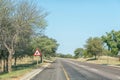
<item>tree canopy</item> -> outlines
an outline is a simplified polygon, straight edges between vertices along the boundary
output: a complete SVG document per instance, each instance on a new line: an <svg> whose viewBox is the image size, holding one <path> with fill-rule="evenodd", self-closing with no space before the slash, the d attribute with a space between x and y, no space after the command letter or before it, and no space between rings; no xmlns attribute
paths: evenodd
<svg viewBox="0 0 120 80"><path fill-rule="evenodd" d="M83 48L77 48L74 52L75 58L78 58L82 56L83 54L83 50L84 52Z"/></svg>
<svg viewBox="0 0 120 80"><path fill-rule="evenodd" d="M102 54L103 47L102 40L101 39L97 37L93 38L92 37L88 39L86 44L85 47L87 51L87 53L88 53L95 56L95 60L97 55L100 55L101 52Z"/></svg>
<svg viewBox="0 0 120 80"><path fill-rule="evenodd" d="M111 54L109 55L113 56L117 55L119 50L120 50L120 31L116 31L112 30L111 32L106 33L106 35L102 36L102 39L104 43L108 46L108 50L111 51Z"/></svg>
<svg viewBox="0 0 120 80"><path fill-rule="evenodd" d="M24 48L21 47L25 46L23 47L27 46L28 43L31 37L35 32L36 34L36 30L40 30L41 31L45 29L46 25L46 19L45 21L46 13L42 10L37 8L35 4L31 4L30 2L26 0L27 1L21 0L22 1L5 0L0 0L0 43L3 48L7 50L9 55L8 56L8 72L11 72L12 58L16 51Z"/></svg>
<svg viewBox="0 0 120 80"><path fill-rule="evenodd" d="M39 36L37 37L32 39L31 44L31 45L35 52L36 47L37 48L39 48L45 57L46 56L55 56L56 52L57 49L59 44L58 44L56 40L48 37L46 36Z"/></svg>

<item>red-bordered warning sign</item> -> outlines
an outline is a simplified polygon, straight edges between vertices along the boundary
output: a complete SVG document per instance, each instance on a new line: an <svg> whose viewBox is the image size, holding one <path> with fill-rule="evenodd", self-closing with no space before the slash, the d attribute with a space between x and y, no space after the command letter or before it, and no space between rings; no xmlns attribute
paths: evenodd
<svg viewBox="0 0 120 80"><path fill-rule="evenodd" d="M34 56L42 56L42 54L37 48L34 54Z"/></svg>

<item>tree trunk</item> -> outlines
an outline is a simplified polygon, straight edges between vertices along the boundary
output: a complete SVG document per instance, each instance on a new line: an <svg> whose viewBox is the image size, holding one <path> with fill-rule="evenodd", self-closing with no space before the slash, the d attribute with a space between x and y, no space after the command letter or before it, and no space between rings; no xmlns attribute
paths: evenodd
<svg viewBox="0 0 120 80"><path fill-rule="evenodd" d="M3 72L6 72L6 60L4 58L4 65Z"/></svg>
<svg viewBox="0 0 120 80"><path fill-rule="evenodd" d="M9 51L8 62L8 72L9 74L12 70L12 55L13 51L11 51L13 50Z"/></svg>
<svg viewBox="0 0 120 80"><path fill-rule="evenodd" d="M97 58L96 57L96 53L95 56L95 61Z"/></svg>
<svg viewBox="0 0 120 80"><path fill-rule="evenodd" d="M43 57L41 55L40 57L40 63L44 62L43 61Z"/></svg>
<svg viewBox="0 0 120 80"><path fill-rule="evenodd" d="M4 71L4 67L2 66L4 66L3 61L3 59L0 60L1 66L0 64L1 68L0 72L3 72Z"/></svg>
<svg viewBox="0 0 120 80"><path fill-rule="evenodd" d="M16 66L17 58L16 56L14 59L14 66Z"/></svg>
<svg viewBox="0 0 120 80"><path fill-rule="evenodd" d="M6 72L8 72L8 56L6 59Z"/></svg>

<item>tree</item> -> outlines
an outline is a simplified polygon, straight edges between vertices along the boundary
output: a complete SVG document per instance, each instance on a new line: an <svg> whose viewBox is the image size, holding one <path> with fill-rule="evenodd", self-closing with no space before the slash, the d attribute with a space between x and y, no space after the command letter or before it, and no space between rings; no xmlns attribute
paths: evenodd
<svg viewBox="0 0 120 80"><path fill-rule="evenodd" d="M120 31L116 31L112 30L111 32L107 33L105 34L107 35L102 36L102 39L104 43L108 46L108 50L111 52L111 56L116 56L117 55L119 50L120 50Z"/></svg>
<svg viewBox="0 0 120 80"><path fill-rule="evenodd" d="M92 55L87 53L87 50L85 48L83 51L83 56L84 58L91 57L92 57Z"/></svg>
<svg viewBox="0 0 120 80"><path fill-rule="evenodd" d="M31 37L31 36L34 32L34 29L38 29L42 30L44 29L46 25L45 21L46 13L45 14L42 10L38 10L38 8L34 5L32 5L28 2L30 1L21 1L19 2L18 0L17 4L14 3L17 3L11 0L0 0L0 35L2 43L8 51L9 55L8 56L8 72L11 72L12 68L11 69L12 63L12 58L16 50L14 49L16 49L16 45L22 40L23 40L23 42ZM26 44L25 42L24 44Z"/></svg>
<svg viewBox="0 0 120 80"><path fill-rule="evenodd" d="M99 53L102 53L103 47L103 45L101 39L97 37L93 38L92 37L87 40L87 44L85 45L87 52L88 53L95 56L95 59L98 59L96 57L101 54Z"/></svg>
<svg viewBox="0 0 120 80"><path fill-rule="evenodd" d="M70 54L66 54L66 56L65 54L66 58L72 58L74 57Z"/></svg>
<svg viewBox="0 0 120 80"><path fill-rule="evenodd" d="M72 58L74 57L70 54L66 54L58 53L56 55L57 57L66 58Z"/></svg>
<svg viewBox="0 0 120 80"><path fill-rule="evenodd" d="M32 40L31 45L34 50L33 50L34 52L36 48L39 48L42 53L45 57L54 56L56 55L56 51L58 47L58 44L56 40L48 37L46 36L37 36L39 37L34 37Z"/></svg>
<svg viewBox="0 0 120 80"><path fill-rule="evenodd" d="M77 48L74 52L75 58L78 58L83 55L83 48Z"/></svg>

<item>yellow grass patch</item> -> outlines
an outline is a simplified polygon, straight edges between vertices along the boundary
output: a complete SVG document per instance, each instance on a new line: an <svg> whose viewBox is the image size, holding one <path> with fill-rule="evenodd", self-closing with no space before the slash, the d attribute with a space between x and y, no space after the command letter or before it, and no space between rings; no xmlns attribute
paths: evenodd
<svg viewBox="0 0 120 80"><path fill-rule="evenodd" d="M97 59L99 60L92 60L92 58L84 58L72 59L73 60L84 62L92 63L97 64L106 64L113 65L120 66L120 62L118 58L114 57L106 56L101 56Z"/></svg>

